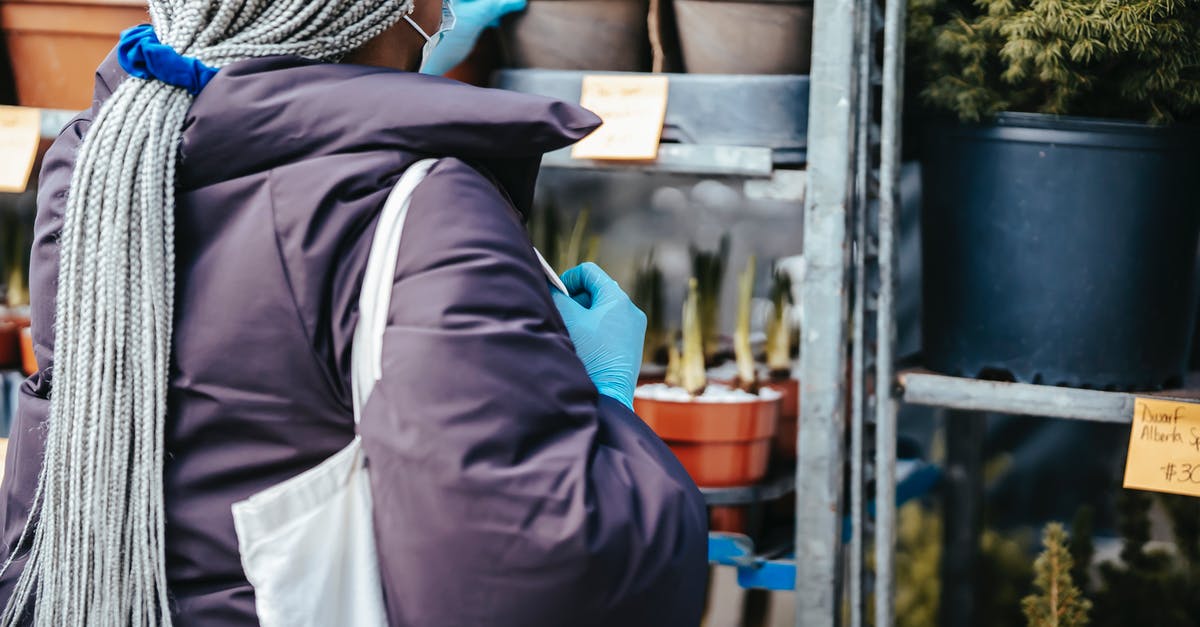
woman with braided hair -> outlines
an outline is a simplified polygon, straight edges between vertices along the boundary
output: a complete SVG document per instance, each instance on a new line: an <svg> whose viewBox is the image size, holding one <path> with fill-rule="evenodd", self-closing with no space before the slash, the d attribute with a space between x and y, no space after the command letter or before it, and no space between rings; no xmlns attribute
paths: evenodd
<svg viewBox="0 0 1200 627"><path fill-rule="evenodd" d="M243 571L231 506L322 463L360 434L370 471L374 532L388 621L393 625L681 626L698 624L706 578L703 500L671 454L629 409L645 319L594 265L575 269L564 277L572 297L552 295L522 227L541 156L579 140L599 124L593 115L571 104L464 85L415 73L448 24L435 0L149 0L150 25L130 30L97 72L94 106L65 128L43 161L32 267L34 334L40 371L24 384L0 493L7 559L0 577L3 625L256 625L255 594ZM354 424L349 380L358 295L380 208L407 167L430 156L439 161L412 194L383 343L382 375Z"/></svg>

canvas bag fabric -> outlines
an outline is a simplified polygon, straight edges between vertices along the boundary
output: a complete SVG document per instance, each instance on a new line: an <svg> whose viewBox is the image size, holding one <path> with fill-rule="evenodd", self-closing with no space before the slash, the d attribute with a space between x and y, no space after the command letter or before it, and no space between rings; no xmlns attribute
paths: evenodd
<svg viewBox="0 0 1200 627"><path fill-rule="evenodd" d="M314 468L231 506L243 569L255 592L256 611L262 627L325 627L330 625L387 626L374 534L369 476L360 436L356 436L350 444ZM359 423L362 407L382 373L381 356L400 241L412 193L437 162L434 158L416 162L403 174L386 201L373 238L359 298L359 319L353 339L351 382L355 425ZM537 258L549 282L560 292L568 293L558 276L535 248Z"/></svg>

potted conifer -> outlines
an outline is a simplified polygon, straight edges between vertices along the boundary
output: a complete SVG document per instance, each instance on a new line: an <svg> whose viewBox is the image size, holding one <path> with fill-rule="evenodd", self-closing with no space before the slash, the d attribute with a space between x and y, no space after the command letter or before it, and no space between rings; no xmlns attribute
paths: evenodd
<svg viewBox="0 0 1200 627"><path fill-rule="evenodd" d="M951 374L1006 378L1027 382L1108 388L1155 388L1178 382L1185 368L1196 285L1194 269L1200 220L1200 134L1193 124L1200 112L1200 3L1171 0L977 0L911 0L910 57L925 106L948 116L923 125L924 352L928 367ZM1171 306L1148 306L1148 300L1170 299Z"/></svg>

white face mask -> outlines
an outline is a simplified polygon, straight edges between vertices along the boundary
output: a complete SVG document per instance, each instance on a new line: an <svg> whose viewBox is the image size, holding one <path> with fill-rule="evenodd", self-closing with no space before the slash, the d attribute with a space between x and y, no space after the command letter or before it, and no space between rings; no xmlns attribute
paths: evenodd
<svg viewBox="0 0 1200 627"><path fill-rule="evenodd" d="M422 50L421 67L419 71L423 71L433 52L444 38L446 34L454 29L456 18L450 0L442 0L442 9L441 22L437 31L432 34L427 34L408 14L403 17L426 41Z"/></svg>

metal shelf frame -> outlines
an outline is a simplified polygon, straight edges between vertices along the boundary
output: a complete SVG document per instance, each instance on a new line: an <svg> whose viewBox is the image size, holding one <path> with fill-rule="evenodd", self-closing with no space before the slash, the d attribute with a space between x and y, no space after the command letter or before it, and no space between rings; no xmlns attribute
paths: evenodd
<svg viewBox="0 0 1200 627"><path fill-rule="evenodd" d="M1189 385L1186 389L1138 393L1105 391L1030 384L971 379L942 375L916 370L901 372L897 379L900 395L905 403L976 412L987 412L1127 424L1131 422L1136 398L1147 397L1196 402L1200 400L1200 377L1189 377Z"/></svg>
<svg viewBox="0 0 1200 627"><path fill-rule="evenodd" d="M906 6L902 0L815 0L808 151L809 167L803 238L805 273L795 295L801 310L801 356L794 373L803 384L796 486L797 626L894 625L897 400L894 396L895 278ZM843 517L850 521L849 543L840 543ZM873 622L865 617L873 595Z"/></svg>

